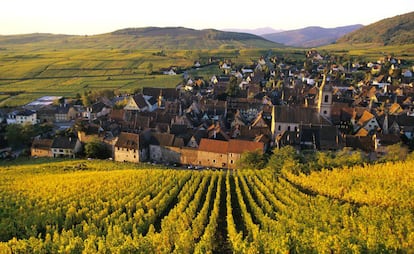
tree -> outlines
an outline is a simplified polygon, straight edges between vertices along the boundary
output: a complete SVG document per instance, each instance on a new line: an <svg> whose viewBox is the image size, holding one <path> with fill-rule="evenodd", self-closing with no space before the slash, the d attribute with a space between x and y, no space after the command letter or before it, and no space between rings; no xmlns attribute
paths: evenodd
<svg viewBox="0 0 414 254"><path fill-rule="evenodd" d="M93 140L85 144L85 154L88 158L92 158L105 159L110 157L111 155L111 153L109 149L101 142L97 140Z"/></svg>
<svg viewBox="0 0 414 254"><path fill-rule="evenodd" d="M235 76L231 76L230 78L229 85L226 91L227 95L231 97L236 97L239 92L240 89L238 85L238 81L236 77Z"/></svg>
<svg viewBox="0 0 414 254"><path fill-rule="evenodd" d="M85 91L81 98L83 106L85 106L86 107L91 105L92 103L91 99L88 93L88 92Z"/></svg>
<svg viewBox="0 0 414 254"><path fill-rule="evenodd" d="M9 145L13 148L22 148L30 146L31 140L34 134L33 127L31 124L22 124L24 125L16 124L11 124L6 127L6 132L5 136L7 140Z"/></svg>
<svg viewBox="0 0 414 254"><path fill-rule="evenodd" d="M273 150L273 154L270 157L269 161L267 165L268 168L275 171L276 173L280 173L282 170L286 170L291 171L295 173L299 173L300 169L300 157L295 148L291 146L285 146L285 147L278 149L277 148Z"/></svg>
<svg viewBox="0 0 414 254"><path fill-rule="evenodd" d="M241 156L240 160L236 163L238 163L238 167L242 169L262 169L266 166L267 162L267 159L266 154L263 153L259 150L255 150L257 151L252 151L244 152Z"/></svg>

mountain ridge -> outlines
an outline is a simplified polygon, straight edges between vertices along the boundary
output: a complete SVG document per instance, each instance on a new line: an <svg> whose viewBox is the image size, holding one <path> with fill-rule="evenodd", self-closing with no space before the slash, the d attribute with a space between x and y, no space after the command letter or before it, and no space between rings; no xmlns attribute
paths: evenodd
<svg viewBox="0 0 414 254"><path fill-rule="evenodd" d="M0 35L0 43L3 47L29 44L38 45L43 47L47 46L61 48L80 48L85 47L135 49L203 49L226 48L232 49L241 48L275 48L283 46L256 35L245 33L227 32L214 29L207 29L199 30L182 27L142 27L140 28L127 28L121 29L108 33L88 36L72 35L59 35L44 33L40 33L17 35Z"/></svg>
<svg viewBox="0 0 414 254"><path fill-rule="evenodd" d="M281 43L288 46L301 47L316 47L333 43L339 38L344 35L357 29L358 29L364 26L360 24L356 24L354 25L344 26L332 28L325 28L317 26L311 26L299 29L285 31L277 33L267 34L261 36L264 38L270 40L274 42Z"/></svg>

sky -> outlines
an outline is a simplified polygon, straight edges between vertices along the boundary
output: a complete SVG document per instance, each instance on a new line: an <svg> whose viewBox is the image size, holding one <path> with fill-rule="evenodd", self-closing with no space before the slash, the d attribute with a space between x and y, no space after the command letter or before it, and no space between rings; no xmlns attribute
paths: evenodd
<svg viewBox="0 0 414 254"><path fill-rule="evenodd" d="M87 35L106 33L125 28L153 26L165 27L172 26L180 26L197 29L204 29L208 28L221 29L237 28L250 29L268 27L285 30L297 29L309 26L321 26L327 28L357 24L367 25L383 19L414 11L414 0L378 0L374 1L362 0L331 1L327 0L258 0L176 0L172 1L158 0L15 0L1 0L0 11L0 35L32 33L45 33Z"/></svg>

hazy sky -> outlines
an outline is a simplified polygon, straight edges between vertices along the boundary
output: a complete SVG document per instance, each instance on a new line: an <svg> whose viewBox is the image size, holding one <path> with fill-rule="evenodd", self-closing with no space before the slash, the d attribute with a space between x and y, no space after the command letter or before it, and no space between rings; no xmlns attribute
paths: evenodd
<svg viewBox="0 0 414 254"><path fill-rule="evenodd" d="M0 11L0 35L38 32L88 35L111 32L118 29L133 27L156 26L181 26L198 29L209 28L221 29L232 28L254 28L269 27L286 30L301 28L308 26L334 27L355 24L367 25L385 18L414 11L414 0L378 0L374 1L366 0L344 0L340 1L318 0L251 0L241 0L237 1L227 0L176 0L172 1L156 0L65 0L1 0Z"/></svg>

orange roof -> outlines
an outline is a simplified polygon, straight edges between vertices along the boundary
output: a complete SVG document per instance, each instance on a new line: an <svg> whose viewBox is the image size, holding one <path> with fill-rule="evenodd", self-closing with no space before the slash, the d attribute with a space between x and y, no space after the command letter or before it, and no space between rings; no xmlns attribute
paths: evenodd
<svg viewBox="0 0 414 254"><path fill-rule="evenodd" d="M228 148L228 143L230 142L225 141L210 139L208 139L202 138L200 142L199 149L200 151L213 152L218 153L227 154Z"/></svg>
<svg viewBox="0 0 414 254"><path fill-rule="evenodd" d="M373 118L375 117L374 115L369 112L370 111L365 110L362 115L358 122L359 125L362 126L364 125Z"/></svg>
<svg viewBox="0 0 414 254"><path fill-rule="evenodd" d="M228 152L231 153L236 153L240 154L247 151L253 151L258 150L263 151L264 147L264 144L260 142L248 141L244 140L232 139L228 142Z"/></svg>

